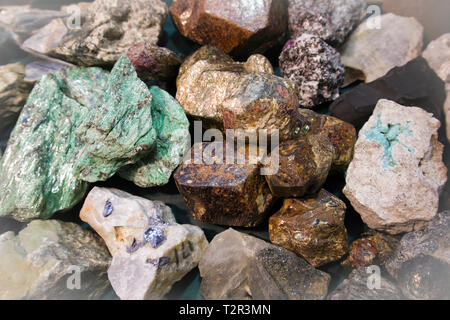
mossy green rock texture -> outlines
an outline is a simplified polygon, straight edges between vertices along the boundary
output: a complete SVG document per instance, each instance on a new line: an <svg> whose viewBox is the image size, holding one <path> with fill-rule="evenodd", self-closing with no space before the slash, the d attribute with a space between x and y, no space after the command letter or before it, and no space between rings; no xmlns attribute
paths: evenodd
<svg viewBox="0 0 450 320"><path fill-rule="evenodd" d="M50 218L54 213L70 209L82 200L86 193L89 183L108 179L122 168L121 174L140 185L147 186L165 184L179 162L189 140L188 123L184 113L176 101L159 88L149 88L138 78L129 58L121 57L110 73L98 68L68 68L42 78L33 90L18 120L0 164L0 216L11 216L21 221L37 218Z"/></svg>

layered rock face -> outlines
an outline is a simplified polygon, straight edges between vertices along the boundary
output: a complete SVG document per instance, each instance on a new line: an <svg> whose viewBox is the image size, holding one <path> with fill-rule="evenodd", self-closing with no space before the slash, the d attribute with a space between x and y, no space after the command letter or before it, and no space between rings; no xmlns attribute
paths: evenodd
<svg viewBox="0 0 450 320"><path fill-rule="evenodd" d="M25 66L21 63L15 63L6 65L0 66L0 133L14 126L22 108L25 104L32 87L24 81L25 75Z"/></svg>
<svg viewBox="0 0 450 320"><path fill-rule="evenodd" d="M284 77L297 84L299 90L298 93L300 106L310 108L335 99L339 96L339 88L344 82L344 67L341 63L339 53L317 36L307 34L303 34L294 40L289 40L284 47L279 58L280 66L281 71Z"/></svg>
<svg viewBox="0 0 450 320"><path fill-rule="evenodd" d="M443 35L437 39L431 42L423 53L423 56L427 61L430 66L436 73L445 83L446 93L446 99L444 105L444 110L446 123L447 135L448 140L450 140L450 33L448 33Z"/></svg>
<svg viewBox="0 0 450 320"><path fill-rule="evenodd" d="M194 226L177 224L170 208L162 203L133 196L120 190L100 188L96 187L90 192L80 213L80 218L91 226L101 235L113 257L111 265L108 271L108 276L114 290L121 299L131 300L142 299L162 299L175 283L196 267L208 243L201 229Z"/></svg>
<svg viewBox="0 0 450 320"><path fill-rule="evenodd" d="M252 149L249 145L241 146L230 146L217 142L209 143L197 143L192 147L189 158L184 161L176 171L174 175L175 182L189 209L197 221L231 226L252 227L259 225L266 219L275 200L264 177L260 175L261 164L260 160L261 152L258 148Z"/></svg>
<svg viewBox="0 0 450 320"><path fill-rule="evenodd" d="M338 260L348 252L348 245L347 232L344 224L344 220L346 208L345 204L339 199L323 189L315 196L302 199L285 199L281 210L271 217L269 221L269 232L271 242L294 252L302 257L315 267Z"/></svg>
<svg viewBox="0 0 450 320"><path fill-rule="evenodd" d="M177 92L176 97L187 114L203 121L205 126L209 126L228 129L241 129L245 132L253 133L256 129L279 130L280 139L285 140L298 134L303 128L303 124L297 113L298 103L296 86L292 82L273 75L273 69L267 59L258 55L250 57L246 63L236 63L227 55L218 49L210 46L205 46L186 59L182 65L177 80Z"/></svg>
<svg viewBox="0 0 450 320"><path fill-rule="evenodd" d="M291 38L296 38L305 33L317 36L336 47L340 46L345 40L347 36L358 24L365 14L366 2L363 0L345 0L341 1L325 0L288 0L289 30Z"/></svg>
<svg viewBox="0 0 450 320"><path fill-rule="evenodd" d="M206 250L204 255L199 264L200 273L202 278L201 293L207 299L215 300L219 299L234 300L319 300L326 296L330 279L329 275L310 266L306 261L287 250L277 247L251 236L230 229L216 236Z"/></svg>
<svg viewBox="0 0 450 320"><path fill-rule="evenodd" d="M421 229L436 215L438 209L439 193L447 179L447 170L442 160L443 145L437 140L437 133L440 123L430 114L419 108L413 107L407 108L387 100L380 100L372 116L360 131L358 140L355 146L355 154L347 172L344 193L363 220L370 228L394 234Z"/></svg>
<svg viewBox="0 0 450 320"><path fill-rule="evenodd" d="M175 0L170 7L170 11L173 21L182 35L202 45L213 45L234 56L247 57L253 53L261 53L280 42L284 36L287 28L287 0L231 0L227 1L211 0Z"/></svg>
<svg viewBox="0 0 450 320"><path fill-rule="evenodd" d="M450 225L450 211L440 212L423 230L405 234L401 239L400 244L396 251L385 263L386 268L391 275L397 279L404 295L410 299L449 299L450 295L450 237L449 233Z"/></svg>
<svg viewBox="0 0 450 320"><path fill-rule="evenodd" d="M353 89L343 94L336 100L331 105L329 110L332 115L352 124L359 130L365 124L372 114L376 105L380 99L386 99L394 101L402 105L409 106L417 106L434 115L443 125L444 121L442 106L445 100L445 86L442 81L430 67L424 58L418 57L401 67L397 67L393 69L384 76L370 83L358 85ZM445 133L445 130L440 130L440 135Z"/></svg>
<svg viewBox="0 0 450 320"><path fill-rule="evenodd" d="M379 288L369 288L367 283L371 282L369 278L373 273L365 267L361 267L351 272L347 279L344 280L333 292L328 295L328 300L402 300L403 298L401 292L392 281L382 276L380 277Z"/></svg>
<svg viewBox="0 0 450 320"><path fill-rule="evenodd" d="M79 225L53 220L34 221L16 235L12 231L0 235L0 254L2 258L0 262L0 299L24 299L29 300L40 299L45 300L50 299L54 300L75 299L99 299L111 289L107 277L107 271L111 258L102 240L92 232L84 230Z"/></svg>
<svg viewBox="0 0 450 320"><path fill-rule="evenodd" d="M340 50L342 62L346 68L350 69L346 81L347 85L358 79L367 82L371 82L383 76L394 67L401 66L420 55L422 50L423 42L423 27L413 18L397 16L391 13L378 16L370 17L355 30L348 40ZM385 43L390 43L389 47Z"/></svg>

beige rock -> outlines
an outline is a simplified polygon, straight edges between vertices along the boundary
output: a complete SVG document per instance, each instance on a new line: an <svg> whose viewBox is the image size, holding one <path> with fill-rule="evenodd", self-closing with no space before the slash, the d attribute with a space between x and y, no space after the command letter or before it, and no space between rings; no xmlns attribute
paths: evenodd
<svg viewBox="0 0 450 320"><path fill-rule="evenodd" d="M95 187L89 194L81 211L80 218L94 228L104 239L113 257L108 273L109 278L114 290L121 299L129 300L146 299L161 299L171 289L172 285L183 277L197 265L208 243L202 230L195 226L177 224L170 208L160 202L155 202L142 198L136 197L116 189L108 189Z"/></svg>
<svg viewBox="0 0 450 320"><path fill-rule="evenodd" d="M439 121L422 109L414 107L407 108L388 100L380 100L377 105L372 116L360 131L358 140L355 146L355 154L347 172L344 193L363 220L370 228L394 234L422 229L437 213L440 192L447 179L447 170L442 160L443 145L438 140Z"/></svg>
<svg viewBox="0 0 450 320"><path fill-rule="evenodd" d="M111 258L102 240L92 232L84 230L76 224L51 220L36 220L31 223L16 236L13 232L6 232L0 236L0 299L100 299L110 288L107 276L107 271ZM76 280L71 281L70 277L75 272L80 272L80 290L70 290L68 284L76 286Z"/></svg>
<svg viewBox="0 0 450 320"><path fill-rule="evenodd" d="M444 105L444 111L446 116L447 130L447 137L450 141L450 33L448 33L443 35L437 39L431 42L423 53L423 56L427 61L430 66L446 84L447 98Z"/></svg>
<svg viewBox="0 0 450 320"><path fill-rule="evenodd" d="M393 68L397 66L402 66L408 62L421 54L423 43L423 27L413 18L402 17L390 13L379 16L369 18L356 29L341 49L341 58L342 62L347 69L346 85L358 79L367 82L371 82L383 76Z"/></svg>

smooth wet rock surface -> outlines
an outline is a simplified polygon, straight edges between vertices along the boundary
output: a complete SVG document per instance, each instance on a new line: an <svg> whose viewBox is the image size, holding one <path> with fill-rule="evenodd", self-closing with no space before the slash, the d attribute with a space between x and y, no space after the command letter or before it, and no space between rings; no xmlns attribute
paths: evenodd
<svg viewBox="0 0 450 320"><path fill-rule="evenodd" d="M31 223L16 235L12 231L0 235L0 254L2 258L0 262L0 298L8 300L24 299L29 300L99 299L111 289L107 277L107 272L111 259L107 249L102 240L91 231L84 230L76 224L51 220L44 221L38 220ZM76 272L80 278L79 283L75 280Z"/></svg>
<svg viewBox="0 0 450 320"><path fill-rule="evenodd" d="M423 42L423 26L413 18L398 16L390 13L379 16L370 17L355 30L340 50L342 62L346 68L350 69L353 76L347 77L346 84L349 84L356 80L362 80L366 82L371 82L383 76L388 72L395 67L402 66L411 60L417 57L421 54Z"/></svg>
<svg viewBox="0 0 450 320"><path fill-rule="evenodd" d="M355 154L347 172L344 193L363 220L370 228L394 234L423 229L427 223L436 215L438 210L439 194L447 179L447 169L442 161L443 146L438 140L437 134L440 124L432 115L419 108L411 107L407 108L387 100L380 100L371 117L361 130L355 148Z"/></svg>
<svg viewBox="0 0 450 320"><path fill-rule="evenodd" d="M201 291L203 297L209 300L223 299L228 300L320 300L326 296L330 279L329 275L310 266L306 261L287 250L272 245L254 237L229 229L216 236L209 245L199 265L200 273L202 278Z"/></svg>
<svg viewBox="0 0 450 320"><path fill-rule="evenodd" d="M344 82L344 67L341 63L339 53L320 38L309 34L303 34L293 40L289 40L285 45L279 57L280 69L283 76L296 84L299 90L298 93L300 106L307 108L311 108L335 99L339 96L339 88Z"/></svg>
<svg viewBox="0 0 450 320"><path fill-rule="evenodd" d="M173 20L180 33L201 45L213 45L234 56L246 57L254 53L262 53L282 40L287 30L287 2L283 0L231 0L227 1L211 0L174 0L170 8L170 12Z"/></svg>
<svg viewBox="0 0 450 320"><path fill-rule="evenodd" d="M365 14L366 4L365 0L345 0L341 1L325 0L288 0L289 24L290 37L295 38L305 33L317 36L336 47L340 46L345 40L348 35L359 23Z"/></svg>
<svg viewBox="0 0 450 320"><path fill-rule="evenodd" d="M281 210L271 217L269 221L269 232L271 242L294 252L316 267L338 260L346 254L348 250L348 244L347 231L344 225L344 220L346 208L344 203L330 193L322 189L316 196L306 197L303 199L285 199Z"/></svg>
<svg viewBox="0 0 450 320"><path fill-rule="evenodd" d="M175 283L196 267L208 243L202 230L195 226L177 224L171 209L161 202L155 202L126 193L117 189L95 188L89 193L79 216L98 232L106 243L113 257L108 273L109 280L117 295L123 300L162 299Z"/></svg>

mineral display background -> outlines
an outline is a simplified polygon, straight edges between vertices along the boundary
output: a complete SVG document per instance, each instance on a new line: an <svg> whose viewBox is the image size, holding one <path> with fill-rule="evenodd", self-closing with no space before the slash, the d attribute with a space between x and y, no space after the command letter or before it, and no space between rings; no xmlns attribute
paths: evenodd
<svg viewBox="0 0 450 320"><path fill-rule="evenodd" d="M162 201L172 208L178 223L183 224L191 224L202 227L209 242L217 234L229 228L227 227L201 223L194 220L188 210L172 178L167 186L147 189L138 188L132 183L115 176L107 182L95 184L91 186L112 187L152 200L158 200ZM346 203L347 207L345 222L350 242L359 237L366 229L359 215L352 208L349 202L341 192L345 184L344 175L329 177L323 188L337 196ZM201 47L181 35L175 27L169 14L164 26L164 30L159 45L172 50L187 57ZM200 286L201 278L197 267L179 282L175 284L165 299L174 300L202 300L203 298L200 293ZM23 51L11 40L0 49L0 64L6 64L20 61L26 63L36 60ZM345 278L346 272L340 265L340 261L318 268L332 276L329 292L333 291ZM79 213L83 204L83 201L71 211L54 215L54 219L78 223L85 228L91 228L86 224L79 219ZM0 234L9 231L18 232L27 225L8 218L0 218ZM268 228L265 224L263 227L247 229L235 228L235 229L252 235L269 242ZM264 54L271 62L277 75L280 75L278 60L282 47L274 47ZM450 208L450 180L441 195L439 212ZM0 148L4 151L10 133L10 129L5 132L0 132ZM444 151L444 160L446 164L450 163L450 146L447 142ZM108 300L119 299L112 290L102 298ZM328 103L315 109L315 111L328 114ZM168 89L169 93L175 97L176 91L175 82ZM42 1L42 9L59 9ZM60 4L75 3L80 2L75 0L62 0ZM283 201L279 201L273 210L274 214L281 206ZM350 87L344 88L342 92L350 90L359 83L355 83ZM169 6L174 0L162 0ZM24 0L23 3L33 2L30 0ZM366 1L371 4L375 1ZM55 3L59 1L48 1Z"/></svg>

